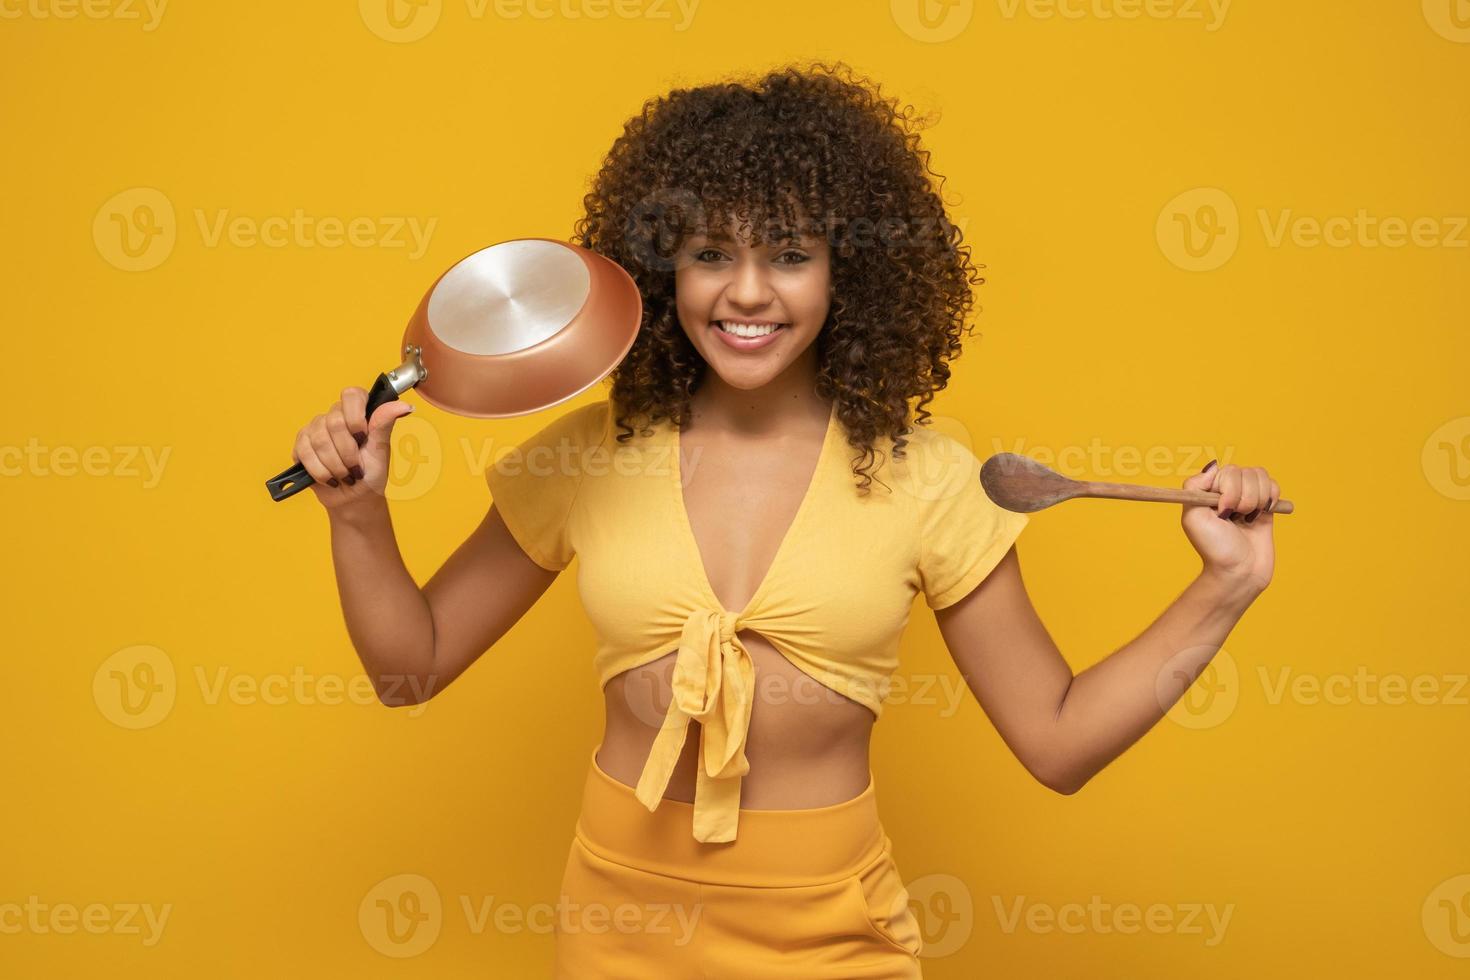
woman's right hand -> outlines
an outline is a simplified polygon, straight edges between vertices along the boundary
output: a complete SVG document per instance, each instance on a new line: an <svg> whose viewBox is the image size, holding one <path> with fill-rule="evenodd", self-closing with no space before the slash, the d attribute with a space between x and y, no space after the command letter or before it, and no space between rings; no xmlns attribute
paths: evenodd
<svg viewBox="0 0 1470 980"><path fill-rule="evenodd" d="M383 496L387 481L392 427L396 420L412 411L413 405L397 399L379 406L370 420L364 421L368 392L360 387L348 387L325 414L317 416L298 432L293 450L293 459L303 464L314 481L310 488L322 504L330 510L360 502L374 495Z"/></svg>

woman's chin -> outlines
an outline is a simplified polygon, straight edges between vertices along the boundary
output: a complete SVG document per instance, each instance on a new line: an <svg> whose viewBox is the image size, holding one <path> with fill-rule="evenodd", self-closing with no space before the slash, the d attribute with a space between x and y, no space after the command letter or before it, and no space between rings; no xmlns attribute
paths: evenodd
<svg viewBox="0 0 1470 980"><path fill-rule="evenodd" d="M711 368L726 386L740 390L756 390L765 386L777 377L784 362L775 364L769 362L761 365L747 364L727 364L716 360L709 362Z"/></svg>

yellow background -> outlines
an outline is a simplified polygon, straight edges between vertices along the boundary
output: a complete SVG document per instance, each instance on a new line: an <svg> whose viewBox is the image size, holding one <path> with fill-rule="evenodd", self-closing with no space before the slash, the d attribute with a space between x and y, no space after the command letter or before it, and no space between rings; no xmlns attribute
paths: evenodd
<svg viewBox="0 0 1470 980"><path fill-rule="evenodd" d="M0 976L543 977L552 951L546 930L475 927L463 904L527 910L553 899L603 712L589 661L593 640L569 574L451 690L416 712L391 712L367 698L336 600L324 514L311 498L272 504L261 483L287 463L295 430L352 385L390 367L407 317L432 279L466 253L507 237L569 237L590 174L641 101L671 88L807 57L842 58L938 119L924 139L987 278L977 332L935 410L983 456L1017 446L1073 476L1175 486L1210 459L1267 467L1300 512L1276 519L1277 579L1228 639L1227 654L1172 715L1074 797L1057 796L1026 776L967 692L891 706L874 739L880 809L929 931L926 977L1463 977L1470 966L1470 875L1466 609L1470 454L1468 233L1453 226L1470 211L1470 10L1463 1L1243 3L1164 2L802 3L702 0L687 18L672 2L473 5L432 2L392 28L384 2L170 3L152 26L144 6L2 0L0 47L7 405L3 415L8 679L0 688L8 793L0 823L0 903L101 908L118 929L0 931ZM1036 515L1019 548L1029 591L1075 672L1135 637L1197 570L1175 508L1083 499ZM453 417L421 403L407 437L420 466L395 477L394 525L411 571L423 582L484 515L483 465L551 416L484 422ZM369 242L332 248L307 235L278 247L207 235L221 215L254 223L299 212L316 220L370 218ZM419 874L443 903L410 957L373 931L375 901ZM1424 223L1419 241L1392 247L1365 230L1313 245L1309 225L1276 239L1282 221L1359 215ZM960 683L922 601L905 636L903 675ZM1036 916L1096 905L1081 928L1005 923L1018 900ZM170 911L157 943L119 922L130 902ZM386 236L389 218L435 222L422 255ZM152 717L129 714L119 678L153 685ZM122 251L118 220L160 230L135 257ZM1129 905L1174 923L1125 933ZM1232 916L1219 937L1191 905ZM1392 675L1422 692L1395 705ZM1282 676L1328 685L1277 693Z"/></svg>

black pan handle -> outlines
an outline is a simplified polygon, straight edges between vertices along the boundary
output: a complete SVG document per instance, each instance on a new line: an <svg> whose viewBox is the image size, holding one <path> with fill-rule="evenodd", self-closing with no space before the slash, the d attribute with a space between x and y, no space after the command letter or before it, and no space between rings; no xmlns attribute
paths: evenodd
<svg viewBox="0 0 1470 980"><path fill-rule="evenodd" d="M408 357L403 364L391 371L379 375L369 392L364 417L365 423L381 405L397 400L402 393L422 381L428 375L419 358L420 348L411 344L406 351ZM303 464L298 462L266 482L266 486L273 500L278 502L286 499L305 489L315 482Z"/></svg>

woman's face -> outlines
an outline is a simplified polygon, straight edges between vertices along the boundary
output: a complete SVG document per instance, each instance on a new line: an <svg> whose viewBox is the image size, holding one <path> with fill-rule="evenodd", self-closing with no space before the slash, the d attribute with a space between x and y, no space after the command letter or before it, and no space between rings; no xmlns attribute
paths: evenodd
<svg viewBox="0 0 1470 980"><path fill-rule="evenodd" d="M680 323L698 352L725 383L740 389L753 389L765 385L810 352L815 357L813 344L826 319L831 299L830 250L820 237L805 236L799 242L769 243L752 248L747 234L735 243L722 236L697 235L688 240L676 268L676 310Z"/></svg>

